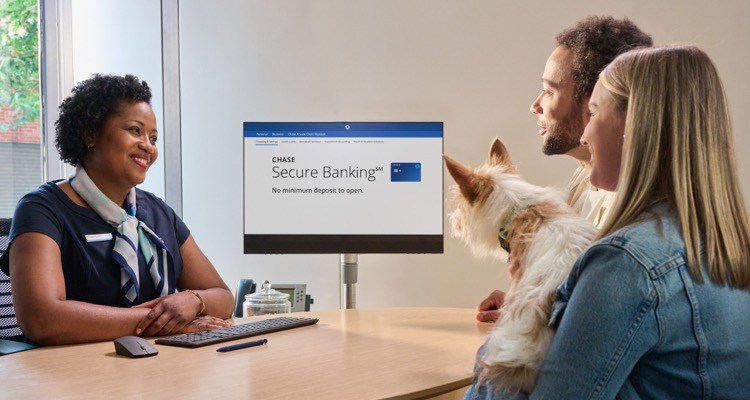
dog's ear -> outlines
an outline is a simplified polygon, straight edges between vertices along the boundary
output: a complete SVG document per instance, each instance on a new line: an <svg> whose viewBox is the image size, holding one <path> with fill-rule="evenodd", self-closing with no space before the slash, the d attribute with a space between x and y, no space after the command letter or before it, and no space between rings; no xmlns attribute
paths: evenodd
<svg viewBox="0 0 750 400"><path fill-rule="evenodd" d="M444 155L443 157L449 172L458 186L462 194L469 204L473 204L480 196L484 192L486 192L486 184L485 180L481 179L470 169L463 166L448 156Z"/></svg>
<svg viewBox="0 0 750 400"><path fill-rule="evenodd" d="M500 139L496 137L493 141L490 148L489 158L489 165L504 165L508 167L508 171L512 173L516 173L516 167L513 163L509 154L505 146Z"/></svg>

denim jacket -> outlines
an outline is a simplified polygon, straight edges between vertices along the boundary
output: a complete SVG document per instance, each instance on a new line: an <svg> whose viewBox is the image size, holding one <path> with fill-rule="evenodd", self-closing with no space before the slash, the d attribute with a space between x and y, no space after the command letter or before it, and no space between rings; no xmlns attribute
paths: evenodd
<svg viewBox="0 0 750 400"><path fill-rule="evenodd" d="M662 203L646 214L646 218L594 243L577 261L567 280L558 290L550 324L557 332L532 394L493 392L493 388L475 382L466 394L467 399L750 399L750 292L714 285L704 273L703 283L698 283L687 268L684 244L678 222Z"/></svg>

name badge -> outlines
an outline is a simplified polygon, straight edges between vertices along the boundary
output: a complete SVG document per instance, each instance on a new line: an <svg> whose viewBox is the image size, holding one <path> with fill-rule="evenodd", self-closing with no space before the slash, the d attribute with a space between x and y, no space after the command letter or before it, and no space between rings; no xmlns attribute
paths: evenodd
<svg viewBox="0 0 750 400"><path fill-rule="evenodd" d="M111 233L105 233L101 234L93 234L85 235L87 242L91 243L96 242L109 241L113 239L113 237Z"/></svg>

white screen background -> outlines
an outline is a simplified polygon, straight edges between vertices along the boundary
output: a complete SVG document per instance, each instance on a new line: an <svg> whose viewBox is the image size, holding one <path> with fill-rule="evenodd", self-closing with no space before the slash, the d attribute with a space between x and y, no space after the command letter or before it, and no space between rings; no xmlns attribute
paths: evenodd
<svg viewBox="0 0 750 400"><path fill-rule="evenodd" d="M244 176L245 200L245 234L443 234L442 138L291 138L244 138L245 164ZM421 182L391 182L391 162L421 163ZM375 180L369 181L365 174L353 174L358 177L324 177L324 165L336 169L381 169L373 174ZM283 178L273 171L273 167L296 170L317 170L317 177ZM294 157L294 163L274 162L274 157ZM323 189L327 193L315 193L315 189ZM289 189L297 189L296 194Z"/></svg>

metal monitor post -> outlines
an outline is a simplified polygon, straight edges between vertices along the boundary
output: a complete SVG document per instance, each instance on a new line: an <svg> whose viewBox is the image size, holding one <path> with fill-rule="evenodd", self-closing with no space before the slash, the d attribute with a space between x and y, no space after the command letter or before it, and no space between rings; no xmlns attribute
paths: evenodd
<svg viewBox="0 0 750 400"><path fill-rule="evenodd" d="M340 254L340 260L343 271L342 283L346 285L346 308L351 309L356 308L356 286L357 280L358 258L358 254L346 253L344 254Z"/></svg>

